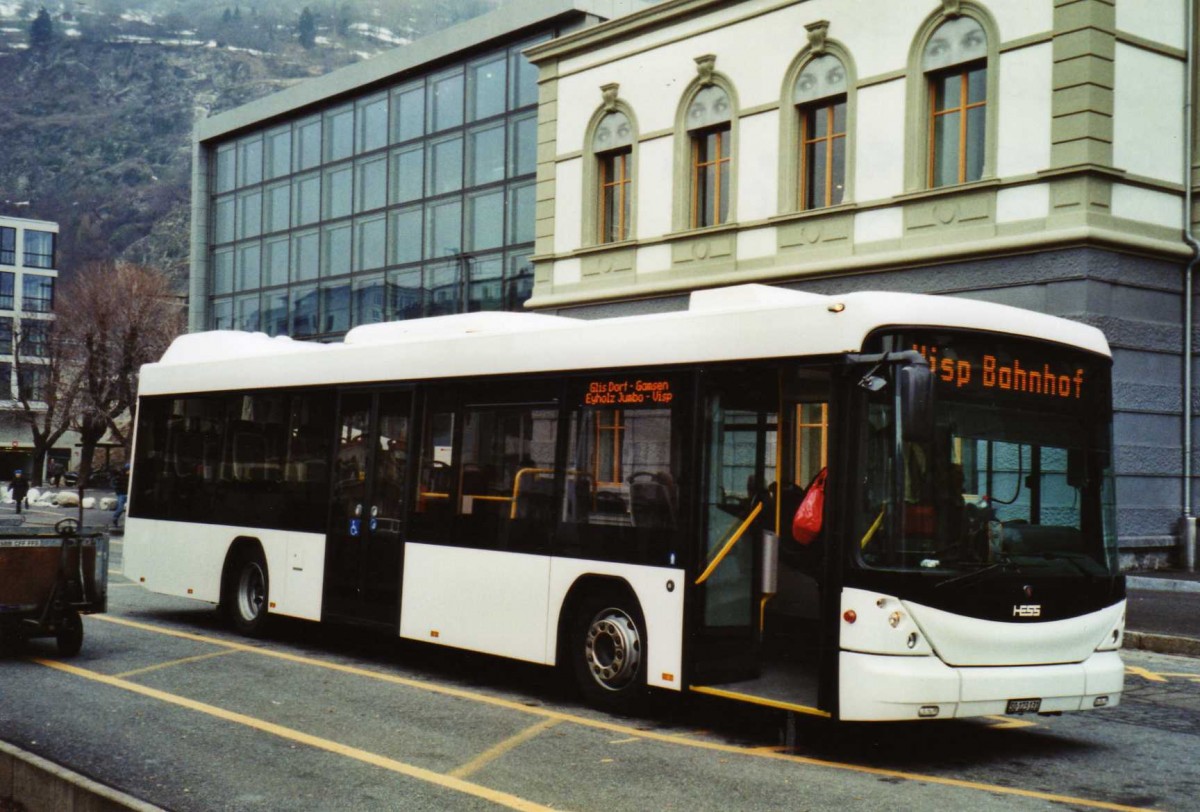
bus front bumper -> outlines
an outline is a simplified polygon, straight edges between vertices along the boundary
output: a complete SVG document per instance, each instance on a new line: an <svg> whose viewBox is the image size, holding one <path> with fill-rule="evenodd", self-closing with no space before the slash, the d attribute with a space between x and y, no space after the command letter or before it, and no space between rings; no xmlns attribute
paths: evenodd
<svg viewBox="0 0 1200 812"><path fill-rule="evenodd" d="M950 667L934 656L887 656L844 651L840 652L840 719L847 721L879 721L969 717L1007 714L1013 700L1037 700L1038 713L1054 713L1117 706L1123 689L1124 667L1117 651L1098 651L1081 663L990 667ZM1017 706L1030 707L1025 701Z"/></svg>

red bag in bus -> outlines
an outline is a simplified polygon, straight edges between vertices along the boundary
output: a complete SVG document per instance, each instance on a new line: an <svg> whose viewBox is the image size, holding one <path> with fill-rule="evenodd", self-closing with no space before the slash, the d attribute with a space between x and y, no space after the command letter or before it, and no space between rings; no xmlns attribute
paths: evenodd
<svg viewBox="0 0 1200 812"><path fill-rule="evenodd" d="M812 543L818 536L822 528L826 479L826 469L822 468L809 486L794 517L792 525L792 535L797 542L806 546Z"/></svg>

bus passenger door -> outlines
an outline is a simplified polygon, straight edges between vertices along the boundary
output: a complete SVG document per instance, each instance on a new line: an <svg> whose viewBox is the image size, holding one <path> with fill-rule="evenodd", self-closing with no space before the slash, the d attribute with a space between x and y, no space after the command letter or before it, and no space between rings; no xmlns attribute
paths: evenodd
<svg viewBox="0 0 1200 812"><path fill-rule="evenodd" d="M333 474L325 576L324 615L337 619L360 621L398 627L402 560L409 430L412 397L410 391L353 391L341 392L338 422L338 437Z"/></svg>
<svg viewBox="0 0 1200 812"><path fill-rule="evenodd" d="M695 583L698 600L694 601L691 684L726 684L751 679L759 673L758 650L763 585L760 572L763 532L774 527L775 515L771 493L776 481L778 378L776 369L742 369L706 373L704 378L701 516Z"/></svg>

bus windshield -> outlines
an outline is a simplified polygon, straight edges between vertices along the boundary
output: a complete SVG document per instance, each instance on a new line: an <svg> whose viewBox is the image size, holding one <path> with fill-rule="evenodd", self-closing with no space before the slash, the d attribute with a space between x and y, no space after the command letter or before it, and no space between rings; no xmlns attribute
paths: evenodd
<svg viewBox="0 0 1200 812"><path fill-rule="evenodd" d="M917 571L954 578L987 568L1018 571L1025 577L1037 574L1089 578L1117 573L1109 369L1108 359L1058 346L997 336L943 332L885 336L884 349L917 351L929 362L935 378L934 433L929 440L908 441L898 418L893 385L868 394L864 449L866 476L861 479L857 559L866 568Z"/></svg>

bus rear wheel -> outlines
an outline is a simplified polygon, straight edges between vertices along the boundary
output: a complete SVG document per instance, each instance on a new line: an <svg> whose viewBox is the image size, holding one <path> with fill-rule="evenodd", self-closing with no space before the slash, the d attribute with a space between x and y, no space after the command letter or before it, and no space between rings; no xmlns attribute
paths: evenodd
<svg viewBox="0 0 1200 812"><path fill-rule="evenodd" d="M232 592L227 602L227 606L232 623L236 630L247 636L260 636L264 632L268 616L269 577L265 560L258 551L251 551L240 556L233 569L231 584Z"/></svg>
<svg viewBox="0 0 1200 812"><path fill-rule="evenodd" d="M572 666L576 683L586 702L601 709L621 713L633 713L640 710L647 696L645 673L646 647L644 620L636 602L632 598L609 595L596 595L585 599L576 612L570 640Z"/></svg>

